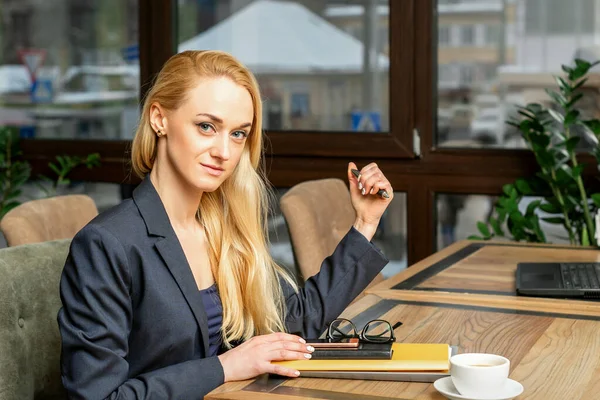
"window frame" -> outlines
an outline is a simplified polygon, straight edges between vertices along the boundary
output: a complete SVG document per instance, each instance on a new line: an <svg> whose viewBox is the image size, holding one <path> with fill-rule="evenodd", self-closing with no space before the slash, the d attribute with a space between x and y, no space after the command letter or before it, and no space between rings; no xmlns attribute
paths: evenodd
<svg viewBox="0 0 600 400"><path fill-rule="evenodd" d="M335 177L346 180L347 161L354 161L360 166L372 161L378 162L396 191L406 192L407 206L407 248L409 265L436 252L435 193L496 195L501 193L503 185L519 177L533 174L536 170L535 158L526 150L438 148L436 142L436 129L437 41L436 0L392 0L390 6L390 109L401 112L391 112L391 134L316 133L269 131L267 135L265 166L270 181L275 187L286 188L307 180ZM58 154L83 155L99 151L103 166L89 170L84 168L73 171L72 179L121 183L138 183L139 179L131 174L128 160L130 141L67 141L30 139L22 141L23 154L32 164L34 173L49 173L47 163ZM139 11L141 99L150 85L152 79L176 48L174 0L150 1L139 0ZM413 149L413 128L418 132L420 140ZM585 156L581 160L593 166L593 158ZM592 168L583 172L589 176L595 173Z"/></svg>

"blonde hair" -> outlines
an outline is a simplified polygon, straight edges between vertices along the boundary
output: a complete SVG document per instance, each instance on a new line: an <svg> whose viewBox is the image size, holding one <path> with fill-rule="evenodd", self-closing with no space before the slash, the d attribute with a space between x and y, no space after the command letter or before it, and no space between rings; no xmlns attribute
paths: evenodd
<svg viewBox="0 0 600 400"><path fill-rule="evenodd" d="M233 341L246 340L252 336L285 330L285 304L279 277L283 278L296 289L295 283L271 258L268 246L267 221L270 192L263 171L261 160L263 150L262 107L258 85L252 73L231 55L220 51L186 51L173 56L166 62L146 97L137 131L132 146L132 166L135 173L143 179L152 169L157 155L157 137L150 124L150 108L153 103L157 103L167 110L175 110L184 102L188 91L196 85L201 78L227 77L248 90L252 99L254 111L252 126L240 160L234 172L216 191L203 194L198 210L208 239L211 266L220 294L223 306L223 339L226 346L231 347Z"/></svg>

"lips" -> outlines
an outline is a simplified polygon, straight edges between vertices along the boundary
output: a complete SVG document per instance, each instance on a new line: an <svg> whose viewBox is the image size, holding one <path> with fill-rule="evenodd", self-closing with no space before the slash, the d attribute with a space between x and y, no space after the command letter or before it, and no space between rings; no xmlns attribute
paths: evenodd
<svg viewBox="0 0 600 400"><path fill-rule="evenodd" d="M208 164L202 164L201 162L201 166L211 175L216 176L220 176L224 171L224 169L220 167Z"/></svg>

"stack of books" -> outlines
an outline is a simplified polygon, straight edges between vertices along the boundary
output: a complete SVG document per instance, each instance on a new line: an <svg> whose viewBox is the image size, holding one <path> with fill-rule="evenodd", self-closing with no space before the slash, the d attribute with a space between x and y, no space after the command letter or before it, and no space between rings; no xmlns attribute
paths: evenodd
<svg viewBox="0 0 600 400"><path fill-rule="evenodd" d="M393 343L383 344L361 343L357 349L316 349L311 359L307 360L282 361L274 362L283 366L295 369L301 372L301 376L308 377L390 380L407 381L432 382L438 379L449 375L449 358L456 352L456 348L447 344L411 343Z"/></svg>

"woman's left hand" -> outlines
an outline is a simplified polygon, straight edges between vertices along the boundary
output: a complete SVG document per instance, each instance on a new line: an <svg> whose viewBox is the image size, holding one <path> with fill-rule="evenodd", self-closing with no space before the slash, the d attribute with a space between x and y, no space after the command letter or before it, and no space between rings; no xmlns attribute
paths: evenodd
<svg viewBox="0 0 600 400"><path fill-rule="evenodd" d="M358 180L351 172L352 169L358 169L354 163L350 162L348 166L348 175L352 204L356 212L356 219L353 226L369 240L371 240L377 228L381 217L393 198L394 194L391 185L376 163L371 163L362 168ZM390 198L385 198L377 194L380 189L385 190Z"/></svg>

